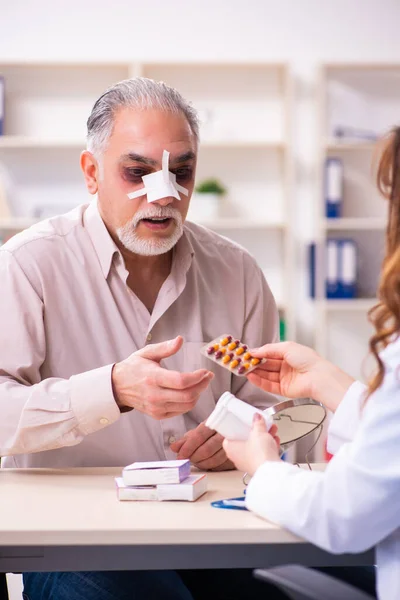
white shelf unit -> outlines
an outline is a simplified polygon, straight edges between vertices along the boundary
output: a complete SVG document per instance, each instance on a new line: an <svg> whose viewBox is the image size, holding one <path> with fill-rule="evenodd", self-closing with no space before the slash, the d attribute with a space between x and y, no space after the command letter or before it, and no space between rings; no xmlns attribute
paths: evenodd
<svg viewBox="0 0 400 600"><path fill-rule="evenodd" d="M387 221L387 204L377 193L373 166L376 159L376 143L368 139L356 139L354 130L375 133L378 137L385 133L398 122L398 104L400 96L400 65L370 64L366 65L354 64L328 64L321 67L319 104L321 108L320 137L320 174L316 198L316 232L317 254L315 315L315 345L319 352L357 378L367 380L375 363L368 356L368 341L372 331L367 312L377 303L376 297L378 281L384 250L384 240ZM326 258L324 250L328 238L350 238L356 241L358 252L357 277L357 297L353 299L325 299ZM324 180L324 165L327 157L338 157L343 161L344 183L342 214L340 218L325 218ZM353 136L335 137L337 127L353 129ZM316 454L316 460L323 459L323 443Z"/></svg>
<svg viewBox="0 0 400 600"><path fill-rule="evenodd" d="M252 252L262 268L270 284L285 322L288 337L295 338L295 308L290 286L292 280L293 248L289 206L292 171L290 144L289 107L292 95L289 68L284 64L258 63L146 63L127 61L117 63L0 63L0 73L5 79L6 101L5 131L0 140L0 164L5 168L10 180L9 201L13 217L0 219L0 237L9 235L52 213L56 214L88 200L79 165L79 154L85 147L85 125L94 101L108 87L119 80L138 75L162 80L178 89L199 111L202 122L197 181L210 177L218 177L229 191L221 206L221 215L211 222L200 217L199 222L240 243Z"/></svg>

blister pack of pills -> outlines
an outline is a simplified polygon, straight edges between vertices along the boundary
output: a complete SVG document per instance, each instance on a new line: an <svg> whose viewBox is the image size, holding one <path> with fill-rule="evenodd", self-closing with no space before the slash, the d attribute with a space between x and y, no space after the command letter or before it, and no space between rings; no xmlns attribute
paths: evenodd
<svg viewBox="0 0 400 600"><path fill-rule="evenodd" d="M266 360L252 357L248 350L248 346L237 339L230 335L221 335L210 342L201 349L201 353L221 366L227 369L236 375L241 376L246 376Z"/></svg>

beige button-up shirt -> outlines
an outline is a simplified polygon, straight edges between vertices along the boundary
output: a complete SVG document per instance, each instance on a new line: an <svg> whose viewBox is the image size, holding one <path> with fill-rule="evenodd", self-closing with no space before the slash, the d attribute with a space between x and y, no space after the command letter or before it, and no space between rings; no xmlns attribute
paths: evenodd
<svg viewBox="0 0 400 600"><path fill-rule="evenodd" d="M171 272L163 284L151 314L126 284L128 274L121 255L101 219L96 202L79 207L70 213L44 221L14 237L0 249L0 456L5 467L121 466L137 461L169 459L176 457L168 446L208 417L222 393L227 390L260 407L276 401L255 388L244 378L234 376L200 354L200 347L220 334L229 333L254 347L277 339L278 323L276 304L261 271L253 259L243 248L220 236L192 223L185 223L183 236L175 247ZM164 341L179 334L184 337L185 343L179 353L163 362L167 368L188 372L203 367L214 371L215 377L210 386L201 396L195 408L185 415L158 421L136 410L121 414L114 400L111 383L111 367L148 343Z"/></svg>

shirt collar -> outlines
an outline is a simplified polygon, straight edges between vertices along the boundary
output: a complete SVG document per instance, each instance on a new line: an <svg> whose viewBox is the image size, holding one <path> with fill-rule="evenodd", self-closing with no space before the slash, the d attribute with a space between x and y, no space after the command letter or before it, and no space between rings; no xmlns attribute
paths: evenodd
<svg viewBox="0 0 400 600"><path fill-rule="evenodd" d="M100 263L104 277L108 277L114 256L119 253L118 248L109 233L100 215L98 208L97 201L92 201L86 210L84 216L84 225L88 233Z"/></svg>

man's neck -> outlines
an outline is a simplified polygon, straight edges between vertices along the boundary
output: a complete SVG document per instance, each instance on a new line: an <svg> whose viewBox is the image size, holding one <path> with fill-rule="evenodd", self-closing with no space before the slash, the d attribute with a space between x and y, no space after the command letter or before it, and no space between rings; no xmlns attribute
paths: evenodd
<svg viewBox="0 0 400 600"><path fill-rule="evenodd" d="M155 256L144 256L133 253L120 246L120 251L124 260L126 269L131 277L140 277L141 280L147 280L158 279L161 277L165 278L170 274L172 263L172 250L164 254Z"/></svg>
<svg viewBox="0 0 400 600"><path fill-rule="evenodd" d="M165 254L154 256L143 256L132 253L120 246L120 250L124 260L127 271L128 271L127 284L132 291L142 302L146 307L150 314L152 314L159 292L164 282L170 274L172 265L173 249Z"/></svg>

